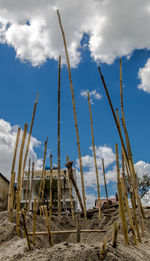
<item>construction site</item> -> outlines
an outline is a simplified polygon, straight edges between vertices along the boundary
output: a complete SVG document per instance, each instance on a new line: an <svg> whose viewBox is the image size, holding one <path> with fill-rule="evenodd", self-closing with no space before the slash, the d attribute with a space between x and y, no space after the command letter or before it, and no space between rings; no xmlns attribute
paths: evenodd
<svg viewBox="0 0 150 261"><path fill-rule="evenodd" d="M12 163L10 181L0 174L1 190L6 190L2 193L0 205L0 261L25 261L29 260L56 261L96 261L100 260L115 261L150 261L150 210L149 206L142 206L138 186L138 180L134 165L134 160L132 156L132 151L126 118L124 111L122 75L122 61L120 57L120 103L121 117L119 116L118 109L114 110L110 92L100 67L98 66L99 79L103 85L108 102L107 104L110 108L115 127L118 134L118 140L121 144L121 153L118 150L118 144L115 145L116 163L117 190L115 198L109 199L105 171L105 157L102 161L105 192L106 198L101 200L100 189L100 183L95 148L94 137L93 118L89 93L87 93L87 98L89 109L89 116L91 127L91 135L95 173L96 177L97 199L93 208L87 209L86 197L81 152L76 109L68 49L63 26L59 10L57 10L57 15L60 32L64 45L71 92L79 162L80 169L81 189L79 187L76 176L76 170L73 164L74 162L70 155L66 155L66 162L64 170L61 168L60 159L60 106L61 80L61 55L59 56L58 77L58 117L57 132L58 136L57 143L58 164L56 168L53 164L53 156L51 153L49 161L51 166L46 167L46 160L48 137L46 140L44 146L42 169L38 170L34 170L34 163L28 158L28 154L36 110L40 97L38 93L34 105L30 127L25 123L23 132L21 136L21 128L18 128ZM19 157L18 162L16 156L19 152ZM120 153L121 155L121 161L119 158ZM16 167L18 171L15 172Z"/></svg>

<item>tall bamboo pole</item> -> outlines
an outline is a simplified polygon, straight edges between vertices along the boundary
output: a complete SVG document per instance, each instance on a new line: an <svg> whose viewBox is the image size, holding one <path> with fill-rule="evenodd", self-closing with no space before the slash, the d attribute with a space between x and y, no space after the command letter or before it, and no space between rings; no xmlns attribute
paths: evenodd
<svg viewBox="0 0 150 261"><path fill-rule="evenodd" d="M14 153L12 163L11 171L11 175L9 187L8 200L8 205L7 210L9 211L12 206L10 206L11 204L12 198L11 200L12 196L12 193L11 195L12 189L13 184L12 186L12 184L14 172L16 159L17 150L19 141L20 134L21 128L18 128L16 139Z"/></svg>
<svg viewBox="0 0 150 261"><path fill-rule="evenodd" d="M126 138L126 142L128 154L129 163L132 177L133 179L133 185L136 199L138 207L140 219L140 223L141 227L142 235L144 235L144 227L142 211L142 205L140 201L139 193L138 192L138 188L136 186L136 182L135 171L133 159L132 154L130 142L129 137L126 126L124 111L123 102L123 98L122 81L122 61L120 57L120 90L121 102L122 120L124 130Z"/></svg>
<svg viewBox="0 0 150 261"><path fill-rule="evenodd" d="M31 196L32 194L33 181L34 173L34 162L32 162L32 170L31 183L29 194L28 208L28 213L30 209Z"/></svg>
<svg viewBox="0 0 150 261"><path fill-rule="evenodd" d="M46 156L47 146L48 138L47 138L44 144L44 155L43 160L42 173L39 189L38 202L37 206L39 206L40 196L41 198L41 193L43 188L42 187L44 179L45 164Z"/></svg>
<svg viewBox="0 0 150 261"><path fill-rule="evenodd" d="M27 207L27 200L29 196L29 185L30 175L30 171L31 159L29 159L29 163L28 167L27 178L26 187L25 200L25 206L24 208L26 211Z"/></svg>
<svg viewBox="0 0 150 261"><path fill-rule="evenodd" d="M90 115L91 129L92 138L93 154L94 158L95 170L96 174L97 186L98 202L99 214L99 221L101 217L101 213L100 198L100 188L99 184L98 169L97 165L96 154L94 140L93 124L92 116L91 107L89 95L89 91L88 93L88 102Z"/></svg>
<svg viewBox="0 0 150 261"><path fill-rule="evenodd" d="M52 153L50 156L50 210L49 215L51 221L52 215L52 184L53 180L52 167Z"/></svg>
<svg viewBox="0 0 150 261"><path fill-rule="evenodd" d="M17 191L17 211L16 226L16 231L18 236L20 236L20 194L21 196L20 192L21 186L20 187L21 183L21 176L22 160L24 147L25 141L27 130L28 127L26 123L25 122L24 128L24 132L23 132L21 145L19 159L18 172L18 176Z"/></svg>
<svg viewBox="0 0 150 261"><path fill-rule="evenodd" d="M16 173L14 171L12 177L11 175L12 180L11 193L10 209L10 213L9 218L10 218L10 222L12 222L13 207L14 205L14 191L15 177Z"/></svg>
<svg viewBox="0 0 150 261"><path fill-rule="evenodd" d="M108 212L110 218L110 207L108 198L108 194L106 182L105 169L104 163L104 159L102 158L103 174L104 178L104 182L105 188L106 196L108 207Z"/></svg>
<svg viewBox="0 0 150 261"><path fill-rule="evenodd" d="M46 218L46 223L48 234L50 245L51 247L52 245L52 240L50 228L49 219L48 218L47 207L48 206L44 205L44 209Z"/></svg>
<svg viewBox="0 0 150 261"><path fill-rule="evenodd" d="M61 78L61 56L59 56L59 62L58 79L58 180L57 184L58 200L58 216L60 219L61 215L61 187L60 170L60 94Z"/></svg>
<svg viewBox="0 0 150 261"><path fill-rule="evenodd" d="M38 101L38 97L39 95L37 92L36 102L35 100L34 107L32 117L30 128L28 137L26 149L23 163L22 176L21 191L21 195L22 193L23 186L24 180L24 174L27 158L28 153L30 142L31 137L33 126L34 121L36 110L37 105Z"/></svg>
<svg viewBox="0 0 150 261"><path fill-rule="evenodd" d="M77 140L78 151L79 157L80 171L81 175L82 193L83 198L84 212L84 217L87 218L86 208L86 204L85 191L84 184L83 169L82 164L81 151L80 147L79 134L77 120L76 109L75 104L74 93L72 81L70 65L69 57L67 47L66 38L65 40L65 35L61 20L59 10L57 10L57 13L60 27L63 39L65 51L67 63L68 69L69 78L71 91L72 96L72 100L74 116L75 125Z"/></svg>
<svg viewBox="0 0 150 261"><path fill-rule="evenodd" d="M74 212L73 201L72 190L70 177L68 172L68 182L69 190L70 200L71 212L72 218L74 221ZM67 159L67 163L69 163L69 157L67 154L66 161Z"/></svg>
<svg viewBox="0 0 150 261"><path fill-rule="evenodd" d="M38 198L34 197L34 201L33 210L33 244L35 245L36 244L35 240L36 226L36 216L37 212L36 203L36 199Z"/></svg>
<svg viewBox="0 0 150 261"><path fill-rule="evenodd" d="M118 147L116 143L116 157L117 173L117 183L118 189L119 201L120 213L123 229L124 238L126 245L129 245L128 232L127 224L125 214L124 204L122 194L122 192L120 178L119 160L118 153Z"/></svg>

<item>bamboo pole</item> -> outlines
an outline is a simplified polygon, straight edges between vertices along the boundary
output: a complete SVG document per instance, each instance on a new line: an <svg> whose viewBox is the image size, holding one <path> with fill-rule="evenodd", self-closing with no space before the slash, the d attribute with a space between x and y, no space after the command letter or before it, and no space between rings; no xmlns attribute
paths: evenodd
<svg viewBox="0 0 150 261"><path fill-rule="evenodd" d="M81 242L80 241L80 224L79 217L77 217L77 243Z"/></svg>
<svg viewBox="0 0 150 261"><path fill-rule="evenodd" d="M63 204L64 210L66 214L67 218L68 217L67 206L65 198L66 192L66 170L64 171L64 175L63 186L64 184L63 193Z"/></svg>
<svg viewBox="0 0 150 261"><path fill-rule="evenodd" d="M94 159L95 169L96 174L97 186L98 201L99 215L99 221L101 218L101 213L100 198L100 187L99 183L98 170L96 156L96 154L94 140L93 124L92 116L91 107L89 95L89 91L87 95L88 97L88 102L90 115L91 129L92 140L93 152Z"/></svg>
<svg viewBox="0 0 150 261"><path fill-rule="evenodd" d="M26 223L25 212L23 208L22 211L22 215L24 230L27 241L28 247L30 251L32 250L30 242L28 233Z"/></svg>
<svg viewBox="0 0 150 261"><path fill-rule="evenodd" d="M14 171L12 177L11 175L12 183L11 190L11 194L10 209L10 214L9 217L11 223L12 221L13 208L14 204L14 189L15 177L16 173Z"/></svg>
<svg viewBox="0 0 150 261"><path fill-rule="evenodd" d="M51 247L52 245L52 241L50 228L49 219L48 218L47 207L48 206L44 205L45 214L46 218L46 222L48 235L50 244Z"/></svg>
<svg viewBox="0 0 150 261"><path fill-rule="evenodd" d="M82 211L84 212L84 207L83 206L81 197L80 192L78 188L77 184L73 176L72 170L72 166L73 162L71 161L70 163L69 161L66 165L66 166L68 169L68 174L71 181L75 189L79 202L80 206Z"/></svg>
<svg viewBox="0 0 150 261"><path fill-rule="evenodd" d="M58 180L57 185L58 201L58 216L60 219L61 215L61 187L60 170L60 94L61 78L61 56L59 56L59 62L58 79Z"/></svg>
<svg viewBox="0 0 150 261"><path fill-rule="evenodd" d="M27 178L26 187L25 200L25 204L24 209L27 210L27 201L29 194L29 186L30 172L31 159L29 159L29 163L28 167Z"/></svg>
<svg viewBox="0 0 150 261"><path fill-rule="evenodd" d="M9 212L11 207L12 209L11 201L12 203L12 193L11 195L12 191L12 188L13 184L12 186L14 172L16 159L17 150L19 141L20 134L21 128L18 128L16 139L14 153L12 163L11 171L11 175L9 187L8 200L8 204L7 209Z"/></svg>
<svg viewBox="0 0 150 261"><path fill-rule="evenodd" d="M129 206L128 201L126 186L124 180L122 176L121 181L121 186L125 200L126 209L128 214L130 225L131 230L133 235L134 244L137 245L136 234L135 235L135 230L133 222L132 217Z"/></svg>
<svg viewBox="0 0 150 261"><path fill-rule="evenodd" d="M127 224L125 214L124 204L122 194L122 192L120 178L119 160L118 153L118 147L116 143L116 157L117 173L117 185L118 189L119 201L120 213L123 229L124 238L126 246L127 245L129 245L128 232Z"/></svg>
<svg viewBox="0 0 150 261"><path fill-rule="evenodd" d="M42 191L42 199L41 203L42 205L44 201L45 189L46 175L46 170L44 170L43 182Z"/></svg>
<svg viewBox="0 0 150 261"><path fill-rule="evenodd" d="M24 174L27 158L28 152L30 143L31 137L33 126L35 116L37 104L38 102L38 98L39 94L37 92L36 102L35 100L34 107L32 117L30 128L28 137L26 149L23 163L22 176L21 191L21 195L22 193L23 186L24 180Z"/></svg>
<svg viewBox="0 0 150 261"><path fill-rule="evenodd" d="M115 248L117 247L117 238L118 234L119 226L116 221L114 221L113 226L112 239L112 247Z"/></svg>
<svg viewBox="0 0 150 261"><path fill-rule="evenodd" d="M28 207L28 213L30 210L30 206L32 191L33 184L34 170L34 162L32 162L32 171L31 184L29 194Z"/></svg>
<svg viewBox="0 0 150 261"><path fill-rule="evenodd" d="M104 160L102 157L103 174L104 178L105 191L106 195L106 196L108 207L108 213L110 219L110 206L108 198L108 194L106 182L105 171Z"/></svg>
<svg viewBox="0 0 150 261"><path fill-rule="evenodd" d="M127 147L128 155L130 169L133 181L133 186L137 203L139 212L140 222L141 227L142 235L144 235L144 227L142 211L142 206L139 195L137 186L136 185L135 169L134 166L132 154L130 142L128 132L126 126L124 110L123 103L123 99L122 82L122 61L120 57L120 88L121 102L122 120L124 130L126 139L126 143Z"/></svg>
<svg viewBox="0 0 150 261"><path fill-rule="evenodd" d="M74 221L74 213L73 200L72 191L71 182L69 174L69 171L68 174L68 179L69 193L70 199L71 213L73 221ZM69 162L69 158L68 154L66 158L67 162L68 164Z"/></svg>
<svg viewBox="0 0 150 261"><path fill-rule="evenodd" d="M106 252L106 247L107 239L105 236L104 239L101 249L100 254L101 258L100 256L101 260L104 260Z"/></svg>
<svg viewBox="0 0 150 261"><path fill-rule="evenodd" d="M52 215L52 184L53 180L52 167L52 153L50 156L50 208L49 215L51 221Z"/></svg>
<svg viewBox="0 0 150 261"><path fill-rule="evenodd" d="M67 63L68 69L69 78L71 91L72 99L73 108L74 116L75 125L77 140L78 151L79 157L80 170L81 178L82 190L83 202L84 210L84 214L85 220L87 217L86 208L86 204L85 191L84 184L83 169L82 164L81 151L80 147L79 134L77 120L76 109L75 105L74 92L73 88L71 72L70 65L69 57L67 48L67 44L66 42L64 30L62 24L60 14L58 9L57 12L60 27L63 39L65 51Z"/></svg>
<svg viewBox="0 0 150 261"><path fill-rule="evenodd" d="M16 225L16 231L18 236L20 236L20 200L21 192L20 194L21 185L20 187L21 183L21 174L22 162L23 152L25 141L27 130L28 127L26 123L25 122L24 128L24 132L23 132L21 145L19 159L18 172L18 176L17 191L17 209L16 207L17 212Z"/></svg>
<svg viewBox="0 0 150 261"><path fill-rule="evenodd" d="M63 230L61 231L51 231L51 235L60 234L66 234L77 233L77 230ZM93 230L87 229L85 230L80 230L80 233L104 233L107 231L105 230ZM37 235L47 235L48 233L48 231L38 231L34 234ZM33 236L33 232L31 232L27 233L31 236Z"/></svg>
<svg viewBox="0 0 150 261"><path fill-rule="evenodd" d="M35 237L36 229L36 216L37 212L36 203L37 198L35 196L34 199L33 212L33 244L36 245Z"/></svg>
<svg viewBox="0 0 150 261"><path fill-rule="evenodd" d="M37 209L39 207L39 203L41 195L43 182L44 176L45 164L46 156L47 146L48 138L47 138L44 144L44 155L43 160L42 173L39 189L39 193L38 198Z"/></svg>

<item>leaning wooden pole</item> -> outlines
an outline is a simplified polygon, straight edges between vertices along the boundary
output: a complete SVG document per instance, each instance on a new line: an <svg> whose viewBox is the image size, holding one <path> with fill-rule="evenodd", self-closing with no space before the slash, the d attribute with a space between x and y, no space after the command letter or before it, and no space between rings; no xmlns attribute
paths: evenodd
<svg viewBox="0 0 150 261"><path fill-rule="evenodd" d="M12 181L11 196L10 208L10 212L9 219L11 223L12 221L13 216L14 202L14 189L15 179L16 173L14 172L12 176Z"/></svg>
<svg viewBox="0 0 150 261"><path fill-rule="evenodd" d="M125 214L124 202L123 200L122 191L120 179L120 175L119 162L118 151L118 147L116 143L116 157L117 173L117 185L118 189L119 201L120 214L122 223L124 238L126 246L127 245L129 245L128 231L126 219Z"/></svg>
<svg viewBox="0 0 150 261"><path fill-rule="evenodd" d="M60 219L61 215L61 187L60 170L60 94L61 78L61 56L59 56L59 62L58 79L58 180L57 185L58 201L58 216Z"/></svg>
<svg viewBox="0 0 150 261"><path fill-rule="evenodd" d="M23 153L25 141L27 130L28 127L26 123L25 122L24 128L24 132L23 132L21 145L19 159L18 172L18 176L17 191L17 206L16 211L17 209L16 225L16 231L18 236L20 236L20 197L21 193L20 195L21 183L21 173L22 163Z"/></svg>
<svg viewBox="0 0 150 261"><path fill-rule="evenodd" d="M9 187L8 200L8 205L7 210L9 211L11 208L12 207L11 204L12 199L10 198L12 198L12 194L11 193L13 188L12 187L13 185L12 184L14 171L15 167L16 157L17 151L19 140L21 128L18 128L16 139L15 147L14 152L12 163L11 171L11 175Z"/></svg>
<svg viewBox="0 0 150 261"><path fill-rule="evenodd" d="M74 221L74 210L73 201L72 190L70 177L68 172L68 182L69 190L70 200L71 212L72 218ZM67 162L68 164L69 162L69 158L68 154L66 158Z"/></svg>
<svg viewBox="0 0 150 261"><path fill-rule="evenodd" d="M106 196L108 207L108 213L110 219L110 207L108 198L108 194L106 181L105 170L104 161L103 157L102 159L103 172L104 180L105 190Z"/></svg>
<svg viewBox="0 0 150 261"><path fill-rule="evenodd" d="M52 215L52 184L53 180L52 165L52 153L50 156L50 208L49 215L51 221Z"/></svg>
<svg viewBox="0 0 150 261"><path fill-rule="evenodd" d="M101 213L100 198L100 187L99 183L98 170L96 156L96 154L94 140L93 124L92 116L91 107L89 95L89 91L88 94L88 102L90 115L91 129L92 138L93 154L94 158L95 170L96 174L97 186L98 202L99 214L99 220L101 217Z"/></svg>
<svg viewBox="0 0 150 261"><path fill-rule="evenodd" d="M31 159L29 159L29 162L27 176L26 187L25 200L25 204L24 209L27 210L27 202L29 195L29 185L30 175L30 171Z"/></svg>
<svg viewBox="0 0 150 261"><path fill-rule="evenodd" d="M78 152L79 156L80 172L81 176L82 192L83 199L84 211L84 217L87 218L86 208L86 204L85 191L84 184L83 169L82 164L81 151L80 147L79 134L77 121L77 117L75 104L74 93L72 81L70 65L69 57L67 47L66 38L65 40L65 35L61 20L59 10L57 10L57 13L60 27L63 39L65 51L68 68L68 70L70 85L72 97L72 100L74 116L75 125L77 140Z"/></svg>
<svg viewBox="0 0 150 261"><path fill-rule="evenodd" d="M22 176L21 190L21 194L22 192L24 180L24 173L26 165L27 157L30 143L31 137L33 126L35 116L37 104L38 102L38 98L39 94L37 92L36 102L35 100L34 107L32 117L30 128L28 137L26 149L23 163Z"/></svg>

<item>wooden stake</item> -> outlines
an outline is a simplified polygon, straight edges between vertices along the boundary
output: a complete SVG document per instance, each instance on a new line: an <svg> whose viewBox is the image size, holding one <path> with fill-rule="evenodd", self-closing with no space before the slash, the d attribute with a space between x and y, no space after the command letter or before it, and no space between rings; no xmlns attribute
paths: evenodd
<svg viewBox="0 0 150 261"><path fill-rule="evenodd" d="M12 207L11 203L13 199L12 198L12 193L11 195L13 188L13 183L12 185L13 181L13 178L15 166L16 158L17 151L19 140L21 128L18 128L16 139L15 147L14 152L12 163L11 171L11 175L9 187L8 200L8 204L7 209L9 212Z"/></svg>
<svg viewBox="0 0 150 261"><path fill-rule="evenodd" d="M28 233L27 229L26 224L25 212L23 208L22 211L22 215L24 230L27 241L28 247L30 251L32 250L30 242Z"/></svg>
<svg viewBox="0 0 150 261"><path fill-rule="evenodd" d="M52 153L50 156L50 208L49 215L51 221L52 215L52 184L53 180L52 169Z"/></svg>
<svg viewBox="0 0 150 261"><path fill-rule="evenodd" d="M92 140L93 152L94 158L95 170L96 174L97 186L98 202L99 214L99 221L101 217L101 213L100 198L100 188L99 183L98 170L96 156L95 148L94 139L93 125L92 116L91 107L89 95L89 91L88 93L88 101L90 116L91 128Z"/></svg>
<svg viewBox="0 0 150 261"><path fill-rule="evenodd" d="M37 198L35 196L34 199L33 212L33 244L36 245L35 237L36 229L36 216L37 212L36 203Z"/></svg>
<svg viewBox="0 0 150 261"><path fill-rule="evenodd" d="M74 178L73 173L72 166L73 162L71 161L72 162L68 162L66 165L66 166L68 169L68 173L70 180L71 180L76 192L79 202L80 206L82 211L84 212L84 208L82 202L81 196L76 182Z"/></svg>
<svg viewBox="0 0 150 261"><path fill-rule="evenodd" d="M59 62L58 79L58 181L57 183L58 187L57 185L58 199L58 216L60 219L61 215L61 187L60 170L60 93L61 77L61 56L59 56Z"/></svg>
<svg viewBox="0 0 150 261"><path fill-rule="evenodd" d="M79 217L77 217L77 243L80 243L80 224Z"/></svg>
<svg viewBox="0 0 150 261"><path fill-rule="evenodd" d="M101 256L101 260L104 260L106 252L106 247L107 239L105 236L104 239L101 249L101 254L100 252Z"/></svg>
<svg viewBox="0 0 150 261"><path fill-rule="evenodd" d="M116 221L114 221L113 226L112 240L112 247L115 248L117 247L117 238L118 234L119 226Z"/></svg>
<svg viewBox="0 0 150 261"><path fill-rule="evenodd" d="M70 85L72 97L72 100L74 116L75 125L77 140L78 151L79 157L80 171L81 175L82 193L83 198L84 214L85 219L87 218L86 207L86 202L85 193L84 182L83 171L81 155L80 143L79 138L79 134L77 120L76 109L75 104L74 93L72 81L70 65L69 57L67 47L66 38L65 40L65 35L62 24L60 16L59 10L57 10L57 13L60 27L63 39L65 51L68 68L68 70Z"/></svg>
<svg viewBox="0 0 150 261"><path fill-rule="evenodd" d="M46 218L46 222L48 234L50 245L51 247L52 245L52 241L50 229L49 219L48 218L47 207L48 206L44 205L45 214Z"/></svg>
<svg viewBox="0 0 150 261"><path fill-rule="evenodd" d="M33 126L34 121L36 110L37 105L38 101L38 97L39 95L37 92L36 102L35 100L34 107L32 117L30 128L28 137L26 149L23 163L22 176L21 191L21 195L22 193L23 186L24 180L24 174L27 158L28 153L30 142L31 137Z"/></svg>
<svg viewBox="0 0 150 261"><path fill-rule="evenodd" d="M27 127L28 128L26 123L25 122L24 128L24 132L23 132L21 145L19 159L18 172L18 176L17 191L17 210L16 225L16 231L18 236L20 236L20 194L21 196L20 192L21 186L20 187L21 183L21 172L22 162L23 152L25 141L27 131Z"/></svg>
<svg viewBox="0 0 150 261"><path fill-rule="evenodd" d="M14 171L12 177L11 175L12 183L11 190L11 194L10 209L10 213L9 218L10 216L10 222L12 222L13 207L14 205L14 191L15 177L16 173Z"/></svg>
<svg viewBox="0 0 150 261"><path fill-rule="evenodd" d="M125 212L123 199L122 194L122 192L120 180L120 175L119 162L118 151L118 147L116 143L116 156L117 172L117 183L118 189L119 201L120 213L122 222L123 230L124 238L126 245L129 245L128 232L127 224L126 221Z"/></svg>
<svg viewBox="0 0 150 261"><path fill-rule="evenodd" d="M32 162L32 171L31 184L29 194L28 208L28 213L30 210L30 206L32 191L33 184L34 170L34 162Z"/></svg>
<svg viewBox="0 0 150 261"><path fill-rule="evenodd" d="M104 180L105 190L108 207L108 211L109 217L110 219L110 206L108 198L108 194L106 182L105 171L104 160L102 157L103 174L104 178Z"/></svg>
<svg viewBox="0 0 150 261"><path fill-rule="evenodd" d="M29 186L30 172L31 159L29 159L28 171L27 176L26 188L25 199L25 204L24 209L27 210L27 199L29 195Z"/></svg>
<svg viewBox="0 0 150 261"><path fill-rule="evenodd" d="M70 200L71 212L72 218L74 221L74 213L73 200L72 191L71 182L69 174L69 171L68 174L68 180L69 190ZM67 163L69 163L69 157L67 154L66 161L67 159Z"/></svg>

